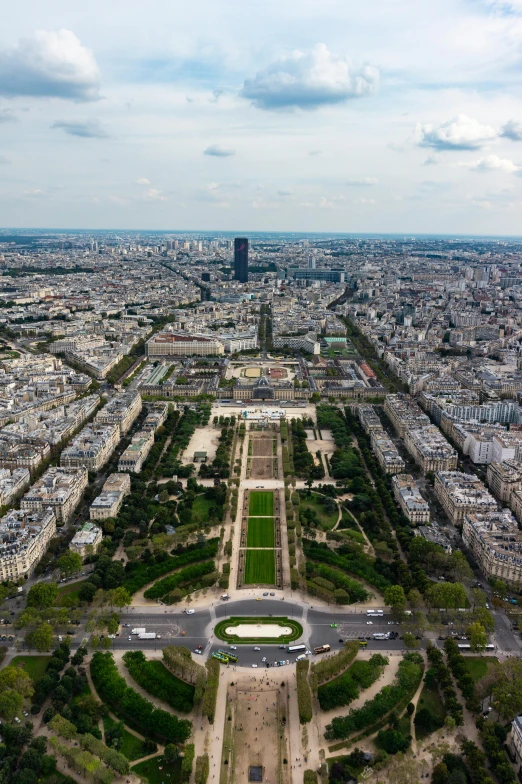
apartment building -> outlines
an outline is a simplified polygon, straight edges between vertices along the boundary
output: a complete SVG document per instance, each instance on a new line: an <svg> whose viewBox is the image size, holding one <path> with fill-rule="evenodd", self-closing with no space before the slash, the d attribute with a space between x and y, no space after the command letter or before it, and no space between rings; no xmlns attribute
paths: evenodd
<svg viewBox="0 0 522 784"><path fill-rule="evenodd" d="M60 465L64 467L84 467L91 471L98 471L109 459L120 440L120 432L117 424L98 424L94 423L83 428L70 445L61 452Z"/></svg>
<svg viewBox="0 0 522 784"><path fill-rule="evenodd" d="M423 473L454 470L457 466L457 452L446 440L436 426L430 425L414 430L406 430L404 438L405 446L421 469Z"/></svg>
<svg viewBox="0 0 522 784"><path fill-rule="evenodd" d="M522 462L515 460L507 460L503 462L492 462L488 465L487 472L487 482L490 489L497 499L503 503L510 503L510 499L513 492L522 489Z"/></svg>
<svg viewBox="0 0 522 784"><path fill-rule="evenodd" d="M168 356L190 356L194 355L203 356L219 356L224 354L224 347L222 342L216 338L200 335L196 335L181 333L159 332L148 340L146 344L146 352L148 357L153 358Z"/></svg>
<svg viewBox="0 0 522 784"><path fill-rule="evenodd" d="M147 415L142 425L142 431L152 430L154 433L163 425L168 415L169 404L165 402L158 402L156 403L147 405Z"/></svg>
<svg viewBox="0 0 522 784"><path fill-rule="evenodd" d="M473 513L464 516L462 535L464 543L471 551L481 569L488 579L492 577L503 581L519 589L522 585L522 533L519 529L516 521L510 511L502 510L494 513L484 514Z"/></svg>
<svg viewBox="0 0 522 784"><path fill-rule="evenodd" d="M51 466L23 497L20 505L22 510L39 511L50 507L54 512L57 522L64 524L70 520L88 484L88 471L84 468L55 467Z"/></svg>
<svg viewBox="0 0 522 784"><path fill-rule="evenodd" d="M112 517L116 517L123 503L124 497L131 492L131 480L129 474L125 473L112 473L107 479L103 486L101 494L95 498L90 508L89 512L91 520L103 520Z"/></svg>
<svg viewBox="0 0 522 784"><path fill-rule="evenodd" d="M361 425L363 428L366 434L371 434L373 431L382 430L383 428L381 421L373 406L369 405L358 406L357 411Z"/></svg>
<svg viewBox="0 0 522 784"><path fill-rule="evenodd" d="M395 430L400 437L404 438L406 430L419 428L430 425L430 421L428 416L422 412L420 408L410 395L402 394L397 394L395 395L387 395L384 404L384 410L390 419Z"/></svg>
<svg viewBox="0 0 522 784"><path fill-rule="evenodd" d="M141 411L142 407L141 395L136 390L130 390L114 396L97 415L94 420L96 424L111 425L117 425L121 435L126 434Z"/></svg>
<svg viewBox="0 0 522 784"><path fill-rule="evenodd" d="M456 525L462 523L464 515L470 512L488 513L496 511L498 506L495 500L490 494L477 476L456 471L438 471L435 475L434 489L437 497L452 523Z"/></svg>
<svg viewBox="0 0 522 784"><path fill-rule="evenodd" d="M7 469L0 469L0 506L4 506L9 505L14 502L18 495L26 489L30 484L30 471L26 468L19 468L11 470Z"/></svg>
<svg viewBox="0 0 522 784"><path fill-rule="evenodd" d="M493 443L492 462L500 463L504 461L516 459L517 460L522 460L522 432L518 431L498 433L493 438Z"/></svg>
<svg viewBox="0 0 522 784"><path fill-rule="evenodd" d="M15 581L20 577L31 574L34 569L45 553L50 541L56 535L56 518L53 510L48 507L37 511L27 510L12 510L0 519L0 581L8 580Z"/></svg>
<svg viewBox="0 0 522 784"><path fill-rule="evenodd" d="M452 553L452 546L450 540L442 530L436 526L430 525L424 526L424 525L414 529L414 533L416 536L420 536L430 543L435 544L441 547L448 556Z"/></svg>
<svg viewBox="0 0 522 784"><path fill-rule="evenodd" d="M392 484L394 495L399 506L412 525L418 525L429 524L430 518L430 509L427 501L422 496L416 482L412 476L408 474L400 473L392 477Z"/></svg>
<svg viewBox="0 0 522 784"><path fill-rule="evenodd" d="M518 764L522 764L522 715L514 719L511 726L511 747Z"/></svg>
<svg viewBox="0 0 522 784"><path fill-rule="evenodd" d="M404 469L405 465L404 461L398 452L394 444L384 430L373 430L371 433L371 443L373 451L381 467L385 473L390 474L401 473Z"/></svg>
<svg viewBox="0 0 522 784"><path fill-rule="evenodd" d="M509 505L514 515L519 523L522 523L522 490L519 489L512 492L509 501Z"/></svg>
<svg viewBox="0 0 522 784"><path fill-rule="evenodd" d="M154 443L154 432L151 430L147 431L139 431L133 438L130 444L120 456L118 464L118 471L122 472L127 471L134 473L140 473L144 462Z"/></svg>
<svg viewBox="0 0 522 784"><path fill-rule="evenodd" d="M37 469L40 464L50 456L51 449L49 443L38 438L33 438L29 436L21 436L3 431L0 434L0 467L13 469L18 468L26 468L32 473Z"/></svg>
<svg viewBox="0 0 522 784"><path fill-rule="evenodd" d="M70 550L77 553L83 558L87 555L95 554L103 538L102 530L91 522L87 522L82 526L81 530L76 533L69 545Z"/></svg>

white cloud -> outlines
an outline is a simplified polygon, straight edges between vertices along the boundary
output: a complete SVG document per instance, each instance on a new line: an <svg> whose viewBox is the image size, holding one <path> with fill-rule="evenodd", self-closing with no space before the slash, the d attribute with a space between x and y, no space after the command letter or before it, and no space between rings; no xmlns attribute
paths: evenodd
<svg viewBox="0 0 522 784"><path fill-rule="evenodd" d="M150 180L149 180L146 178L138 178L140 179L136 180L136 184L144 186L149 185L151 184Z"/></svg>
<svg viewBox="0 0 522 784"><path fill-rule="evenodd" d="M501 137L509 139L513 141L522 141L522 123L516 121L512 119L507 122L502 128L500 134Z"/></svg>
<svg viewBox="0 0 522 784"><path fill-rule="evenodd" d="M32 190L25 191L24 190L23 195L24 198L35 199L45 198L46 194L44 190L42 189L34 189Z"/></svg>
<svg viewBox="0 0 522 784"><path fill-rule="evenodd" d="M0 124L15 121L16 119L15 115L13 114L11 110L7 109L3 109L1 110L0 111Z"/></svg>
<svg viewBox="0 0 522 784"><path fill-rule="evenodd" d="M153 188L149 188L144 194L143 198L148 201L166 201L168 197L162 193L159 189Z"/></svg>
<svg viewBox="0 0 522 784"><path fill-rule="evenodd" d="M293 195L293 191L292 190L288 190L282 189L277 191L277 195L283 197L288 197Z"/></svg>
<svg viewBox="0 0 522 784"><path fill-rule="evenodd" d="M100 73L92 52L84 46L71 30L62 29L56 32L40 30L36 32L32 38L21 39L15 47L0 51L0 94L6 96L56 97L81 101L95 100L99 98Z"/></svg>
<svg viewBox="0 0 522 784"><path fill-rule="evenodd" d="M366 187L375 186L378 182L378 178L366 177L365 178L357 179L350 178L344 182L349 186L362 187Z"/></svg>
<svg viewBox="0 0 522 784"><path fill-rule="evenodd" d="M109 135L104 125L103 125L97 120L75 121L67 121L61 120L56 122L50 127L54 128L63 129L67 134L83 138L107 138Z"/></svg>
<svg viewBox="0 0 522 784"><path fill-rule="evenodd" d="M519 171L520 167L513 163L511 160L502 158L493 154L471 162L467 162L459 163L459 166L465 167L478 172L496 171L503 171L509 173L515 173Z"/></svg>
<svg viewBox="0 0 522 784"><path fill-rule="evenodd" d="M491 126L483 125L473 118L461 114L456 117L437 126L430 124L418 124L417 129L417 136L418 144L423 147L430 147L441 150L470 150L479 149L497 139L497 132Z"/></svg>
<svg viewBox="0 0 522 784"><path fill-rule="evenodd" d="M245 80L241 93L242 97L250 99L257 108L272 110L301 108L302 109L314 109L322 105L341 103L349 99L374 94L379 86L379 69L370 65L365 65L359 69L353 69L349 59L332 54L325 45L321 43L308 52L294 51L289 55L281 57L256 74L255 77Z"/></svg>
<svg viewBox="0 0 522 784"><path fill-rule="evenodd" d="M367 205L375 205L375 200L371 198L361 198L354 201L354 204Z"/></svg>
<svg viewBox="0 0 522 784"><path fill-rule="evenodd" d="M441 159L439 155L435 154L431 154L427 156L422 165L424 166L435 165L439 164Z"/></svg>
<svg viewBox="0 0 522 784"><path fill-rule="evenodd" d="M208 146L204 151L204 154L209 156L222 157L227 157L235 155L235 149L226 147L218 144Z"/></svg>

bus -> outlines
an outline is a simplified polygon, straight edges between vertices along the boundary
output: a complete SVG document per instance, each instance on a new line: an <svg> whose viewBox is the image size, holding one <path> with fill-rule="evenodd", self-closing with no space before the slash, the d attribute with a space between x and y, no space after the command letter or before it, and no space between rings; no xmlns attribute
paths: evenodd
<svg viewBox="0 0 522 784"><path fill-rule="evenodd" d="M314 653L316 654L320 654L328 652L332 649L331 648L329 644L324 644L324 645L314 648Z"/></svg>
<svg viewBox="0 0 522 784"><path fill-rule="evenodd" d="M238 656L227 651L224 651L220 649L218 649L217 653L223 656L227 657L227 659L233 662L237 662L238 660Z"/></svg>
<svg viewBox="0 0 522 784"><path fill-rule="evenodd" d="M388 640L389 638L389 634L387 633L375 633L372 635L374 640Z"/></svg>
<svg viewBox="0 0 522 784"><path fill-rule="evenodd" d="M288 646L287 651L289 653L304 652L306 649L306 645L302 644L298 644L296 645L292 645Z"/></svg>
<svg viewBox="0 0 522 784"><path fill-rule="evenodd" d="M382 610L367 610L365 614L369 617L380 617L384 615L384 611Z"/></svg>
<svg viewBox="0 0 522 784"><path fill-rule="evenodd" d="M464 651L470 651L471 647L469 643L466 643L462 644L458 644L458 646L459 650ZM485 646L485 650L490 651L494 651L496 646L492 644L488 644Z"/></svg>
<svg viewBox="0 0 522 784"><path fill-rule="evenodd" d="M228 655L218 652L213 652L212 654L212 658L216 659L221 662L227 664L229 663L229 659Z"/></svg>

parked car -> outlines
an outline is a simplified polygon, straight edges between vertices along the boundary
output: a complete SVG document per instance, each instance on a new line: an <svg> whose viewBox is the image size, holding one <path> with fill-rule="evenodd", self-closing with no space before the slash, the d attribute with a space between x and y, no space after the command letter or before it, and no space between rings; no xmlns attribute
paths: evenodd
<svg viewBox="0 0 522 784"><path fill-rule="evenodd" d="M259 646L258 648L257 646L252 649L255 651L259 651L261 650Z"/></svg>
<svg viewBox="0 0 522 784"><path fill-rule="evenodd" d="M196 649L193 651L197 654L202 655L202 650L198 649Z"/></svg>
<svg viewBox="0 0 522 784"><path fill-rule="evenodd" d="M253 663L252 666L252 668L257 668L258 666L257 664Z"/></svg>

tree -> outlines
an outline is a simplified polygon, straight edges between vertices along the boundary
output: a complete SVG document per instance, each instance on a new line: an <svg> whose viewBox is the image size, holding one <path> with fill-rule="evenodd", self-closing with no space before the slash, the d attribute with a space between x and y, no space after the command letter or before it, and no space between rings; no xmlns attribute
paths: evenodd
<svg viewBox="0 0 522 784"><path fill-rule="evenodd" d="M487 602L487 598L486 593L482 590L478 588L472 588L471 592L473 607L485 607Z"/></svg>
<svg viewBox="0 0 522 784"><path fill-rule="evenodd" d="M440 608L453 609L465 607L467 601L465 587L460 583L447 583L432 583L426 592L426 596L428 600L433 607Z"/></svg>
<svg viewBox="0 0 522 784"><path fill-rule="evenodd" d="M91 582L87 582L82 585L78 595L80 600L81 601L90 603L93 600L97 590L95 585Z"/></svg>
<svg viewBox="0 0 522 784"><path fill-rule="evenodd" d="M388 773L388 779L391 784L419 784L419 773L417 763L413 757L404 755L401 751L395 757Z"/></svg>
<svg viewBox="0 0 522 784"><path fill-rule="evenodd" d="M12 721L21 711L23 707L23 699L22 695L11 689L9 689L0 693L0 714L6 721Z"/></svg>
<svg viewBox="0 0 522 784"><path fill-rule="evenodd" d="M127 589L121 586L112 590L110 599L111 603L120 608L120 610L124 607L130 605L132 601L131 595Z"/></svg>
<svg viewBox="0 0 522 784"><path fill-rule="evenodd" d="M447 715L444 720L444 728L450 733L454 731L456 726L456 721L454 717L450 715Z"/></svg>
<svg viewBox="0 0 522 784"><path fill-rule="evenodd" d="M487 636L484 627L479 622L474 622L466 630L467 635L470 639L470 648L472 651L479 652L485 650L487 643Z"/></svg>
<svg viewBox="0 0 522 784"><path fill-rule="evenodd" d="M385 589L384 596L384 600L385 604L391 607L392 616L396 619L402 617L406 604L406 598L403 587L399 585L393 585Z"/></svg>
<svg viewBox="0 0 522 784"><path fill-rule="evenodd" d="M180 757L180 753L178 747L174 744L167 744L164 749L164 758L165 762L169 763L173 763L177 761Z"/></svg>
<svg viewBox="0 0 522 784"><path fill-rule="evenodd" d="M57 562L57 566L62 577L69 577L81 571L83 561L81 556L77 553L69 550L69 551L59 558Z"/></svg>
<svg viewBox="0 0 522 784"><path fill-rule="evenodd" d="M24 697L29 697L33 695L34 691L32 679L23 668L15 666L8 666L0 671L0 692L12 689L20 694Z"/></svg>
<svg viewBox="0 0 522 784"><path fill-rule="evenodd" d="M27 600L27 606L39 609L45 609L50 607L55 603L58 593L58 585L54 582L47 583L45 582L39 582L31 587L28 593Z"/></svg>
<svg viewBox="0 0 522 784"><path fill-rule="evenodd" d="M53 628L49 623L44 622L26 635L25 642L31 647L36 649L37 651L42 652L50 650L53 642Z"/></svg>
<svg viewBox="0 0 522 784"><path fill-rule="evenodd" d="M408 602L412 609L417 609L422 606L423 602L422 595L417 588L414 588L409 591L408 596Z"/></svg>
<svg viewBox="0 0 522 784"><path fill-rule="evenodd" d="M411 649L420 648L420 640L416 639L415 635L409 632L405 632L403 636L403 641L406 648Z"/></svg>

